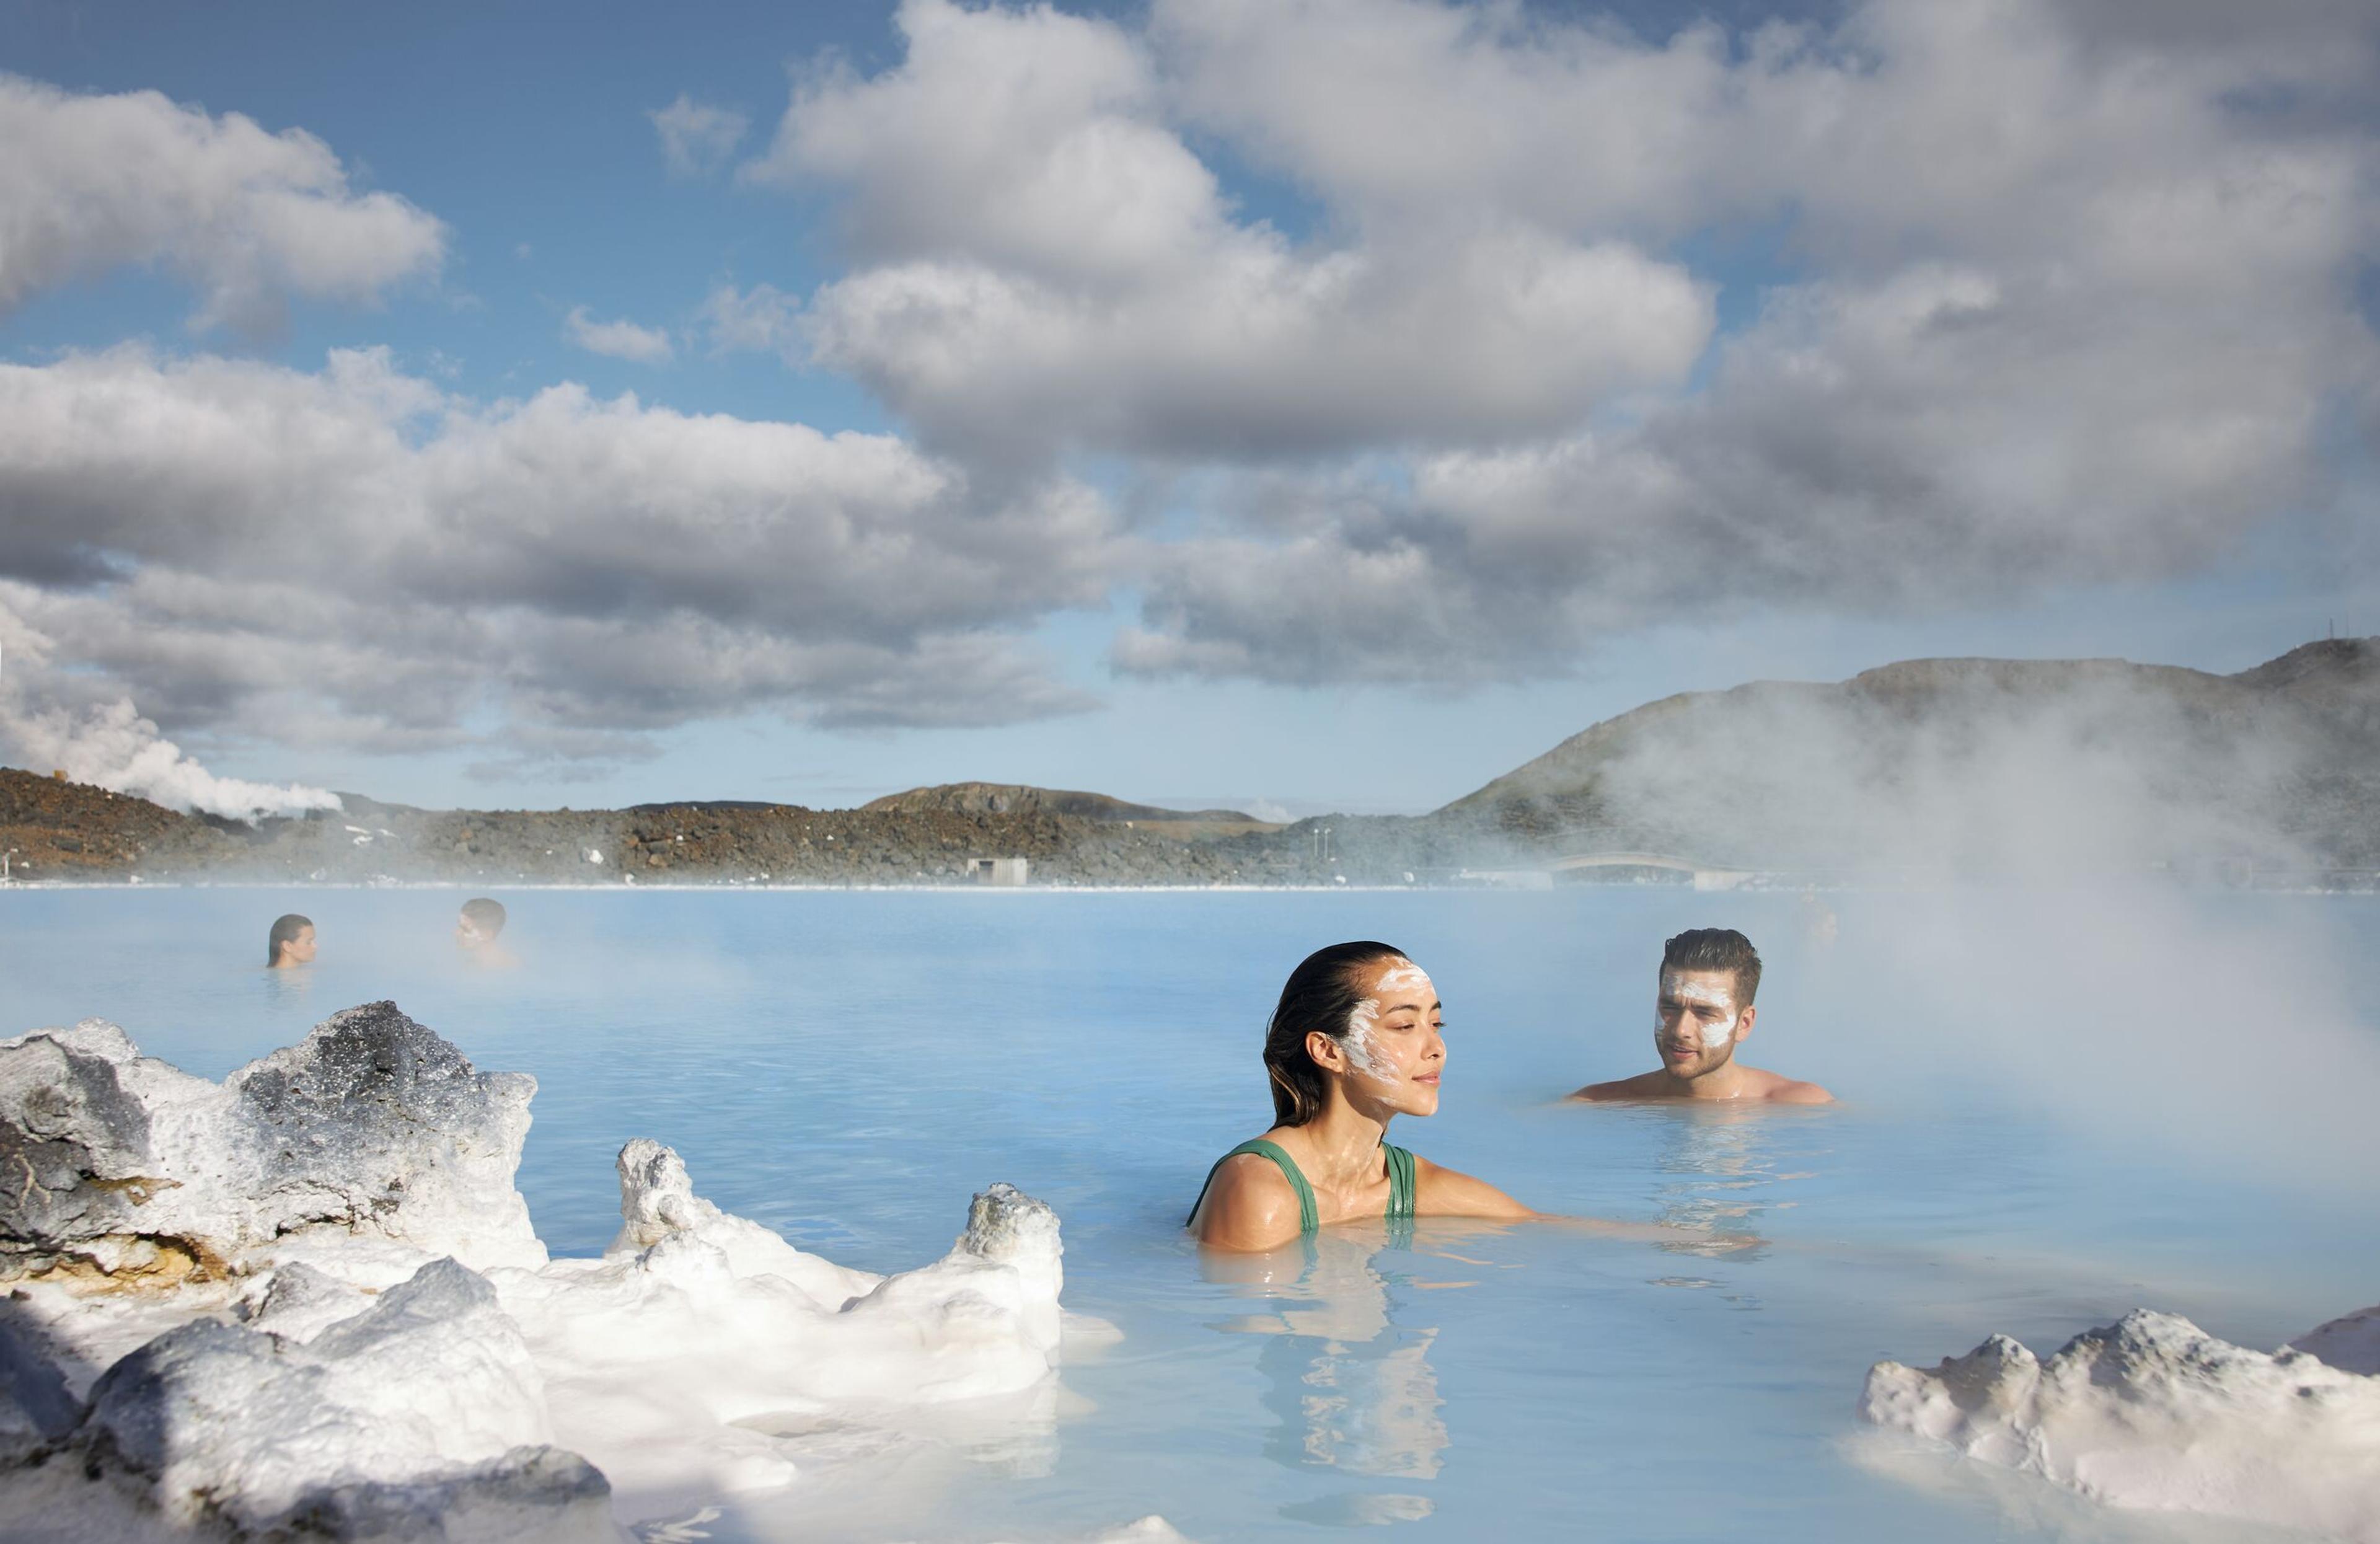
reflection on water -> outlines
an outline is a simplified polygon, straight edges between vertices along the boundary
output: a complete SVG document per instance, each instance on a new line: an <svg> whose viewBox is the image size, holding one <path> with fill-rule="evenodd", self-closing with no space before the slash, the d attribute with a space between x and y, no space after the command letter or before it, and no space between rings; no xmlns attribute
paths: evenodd
<svg viewBox="0 0 2380 1544"><path fill-rule="evenodd" d="M1813 1177L1815 1162L1825 1155L1817 1125L1828 1118L1824 1112L1730 1103L1704 1105L1680 1104L1644 1109L1644 1116L1659 1122L1663 1137L1653 1157L1657 1181L1651 1195L1661 1222L1723 1234L1757 1234L1763 1214L1797 1204L1776 1197L1775 1186ZM1756 1247L1743 1258L1758 1258Z"/></svg>
<svg viewBox="0 0 2380 1544"><path fill-rule="evenodd" d="M1224 1331L1271 1336L1257 1359L1267 1385L1264 1402L1275 1419L1263 1445L1267 1456L1289 1468L1321 1466L1350 1474L1426 1480L1438 1477L1449 1441L1436 1375L1427 1356L1439 1329L1396 1322L1384 1258L1392 1253L1410 1258L1410 1223L1390 1229L1324 1233L1267 1258L1206 1256L1208 1279L1251 1287L1276 1306L1219 1325ZM1427 1496L1357 1492L1287 1508L1283 1514L1300 1521L1355 1525L1419 1520L1436 1509Z"/></svg>
<svg viewBox="0 0 2380 1544"><path fill-rule="evenodd" d="M312 970L310 967L300 966L285 969L267 969L258 972L264 985L264 1000L273 1006L302 1009L311 1001L313 994Z"/></svg>

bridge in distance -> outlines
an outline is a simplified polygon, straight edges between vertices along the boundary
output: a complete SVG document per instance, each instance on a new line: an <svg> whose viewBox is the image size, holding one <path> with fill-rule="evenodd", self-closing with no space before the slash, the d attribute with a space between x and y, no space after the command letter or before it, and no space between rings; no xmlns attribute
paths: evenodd
<svg viewBox="0 0 2380 1544"><path fill-rule="evenodd" d="M1588 849L1527 865L1499 869L1465 869L1459 877L1526 888L1549 888L1559 875L1599 869L1632 869L1661 870L1689 874L1696 891L1723 891L1736 888L1754 876L1755 871L1725 868L1670 854L1608 849Z"/></svg>

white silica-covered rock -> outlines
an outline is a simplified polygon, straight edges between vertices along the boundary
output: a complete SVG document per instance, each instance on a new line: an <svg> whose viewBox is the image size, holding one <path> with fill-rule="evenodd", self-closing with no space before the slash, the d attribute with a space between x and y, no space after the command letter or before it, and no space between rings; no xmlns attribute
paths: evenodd
<svg viewBox="0 0 2380 1544"><path fill-rule="evenodd" d="M2380 1541L2380 1379L2341 1369L2300 1348L2268 1355L2220 1341L2177 1316L2139 1309L2111 1326L2080 1334L2045 1362L2008 1336L1994 1336L1971 1353L1925 1370L1886 1361L1871 1368L1859 1408L1866 1421L1950 1445L1970 1457L2036 1475L2110 1505L2217 1514L2362 1541Z"/></svg>
<svg viewBox="0 0 2380 1544"><path fill-rule="evenodd" d="M624 1226L607 1251L607 1258L633 1257L681 1234L698 1240L724 1254L735 1277L773 1276L796 1285L822 1307L834 1307L874 1286L880 1277L843 1267L796 1248L765 1226L723 1211L695 1193L684 1162L673 1149L646 1137L625 1143L617 1160Z"/></svg>
<svg viewBox="0 0 2380 1544"><path fill-rule="evenodd" d="M546 1538L565 1522L609 1532L608 1485L586 1461L553 1447L541 1375L486 1278L443 1258L380 1297L369 1310L321 1330L305 1344L258 1330L200 1319L159 1337L113 1366L93 1387L90 1412L72 1441L87 1464L133 1489L170 1524L225 1526L252 1535L316 1534L341 1538L456 1538L455 1519L471 1513L517 1531L527 1519Z"/></svg>
<svg viewBox="0 0 2380 1544"><path fill-rule="evenodd" d="M1053 1210L1003 1183L973 1197L967 1228L942 1261L888 1279L851 1307L856 1316L941 1313L956 1334L969 1319L992 1338L1007 1340L1049 1358L1056 1354L1062 1331L1062 1245Z"/></svg>
<svg viewBox="0 0 2380 1544"><path fill-rule="evenodd" d="M884 1279L834 1266L697 1197L675 1153L640 1139L621 1153L624 1232L602 1260L558 1260L541 1272L497 1271L492 1277L549 1378L559 1439L600 1465L618 1488L659 1506L698 1495L786 1485L796 1469L778 1443L748 1424L763 1417L872 1413L1020 1392L1049 1379L1059 1352L1058 1222L1047 1207L1003 1185L976 1198L968 1231L942 1261Z"/></svg>
<svg viewBox="0 0 2380 1544"><path fill-rule="evenodd" d="M303 1344L327 1329L369 1311L379 1299L369 1291L299 1259L275 1265L261 1280L261 1287L245 1304L247 1325Z"/></svg>
<svg viewBox="0 0 2380 1544"><path fill-rule="evenodd" d="M984 1451L985 1421L1027 1439L1055 1428L1063 1248L1051 1210L1003 1184L975 1197L965 1230L944 1258L890 1278L835 1265L698 1196L677 1154L653 1141L630 1142L618 1159L623 1229L602 1258L548 1260L514 1185L533 1081L477 1072L452 1046L384 1003L348 1010L217 1085L141 1055L119 1028L96 1021L0 1043L0 1158L18 1183L0 1186L0 1535L68 1515L91 1538L185 1530L249 1538L434 1539L617 1538L613 1517L650 1518L930 1441Z"/></svg>
<svg viewBox="0 0 2380 1544"><path fill-rule="evenodd" d="M378 1237L407 1248L400 1277L432 1255L451 1255L475 1266L540 1266L546 1259L513 1180L528 1129L533 1078L478 1073L456 1049L385 1002L346 1010L319 1026L303 1040L212 1083L139 1054L120 1029L98 1020L0 1041L0 1167L18 1179L0 1187L0 1280L52 1275L104 1287L224 1275L241 1253L312 1231Z"/></svg>

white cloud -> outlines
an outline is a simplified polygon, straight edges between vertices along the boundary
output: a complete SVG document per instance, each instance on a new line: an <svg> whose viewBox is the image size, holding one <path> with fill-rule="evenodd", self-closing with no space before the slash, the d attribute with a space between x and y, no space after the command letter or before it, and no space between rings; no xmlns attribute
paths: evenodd
<svg viewBox="0 0 2380 1544"><path fill-rule="evenodd" d="M1623 240L1576 241L1521 218L1463 220L1382 242L1356 238L1301 247L1267 224L1236 218L1213 175L1166 120L1164 85L1141 44L1117 25L1048 9L964 9L944 0L905 0L897 16L908 50L901 65L871 79L829 71L798 90L768 154L744 170L754 181L825 184L845 192L845 230L858 266L813 296L807 322L816 360L856 375L916 422L928 442L1025 463L1068 446L1184 457L1305 454L1391 440L1468 444L1570 424L1620 393L1682 383L1714 325L1706 288Z"/></svg>
<svg viewBox="0 0 2380 1544"><path fill-rule="evenodd" d="M1147 615L1114 649L1126 671L1459 684L1563 671L1604 636L1747 604L1908 613L1992 602L2054 586L2207 573L2281 518L2344 521L2357 505L2333 446L2348 424L2374 422L2380 350L2354 288L2376 230L2371 119L2334 110L2344 55L2375 58L2368 24L2236 49L2206 45L2204 15L2168 40L2163 11L2074 13L2029 0L1864 4L1832 30L1773 27L1735 50L1706 28L1653 46L1612 30L1418 1L1160 4L1152 28L1189 110L1366 229L1411 229L1481 208L1586 238L1619 230L1648 242L1703 230L1777 227L1796 276L1766 291L1756 321L1720 343L1706 385L1541 435L1513 415L1510 439L1243 484L1235 516L1152 555Z"/></svg>
<svg viewBox="0 0 2380 1544"><path fill-rule="evenodd" d="M1062 479L978 495L962 471L888 437L671 411L563 384L519 402L480 405L395 371L382 353L338 353L320 373L207 358L168 361L131 348L0 370L0 602L60 664L42 676L43 701L78 712L124 695L179 734L195 731L399 751L466 744L465 720L493 712L500 753L567 755L702 717L769 708L828 725L1014 723L1085 705L1018 637L1050 610L1099 601L1113 562L1110 516L1094 493Z"/></svg>
<svg viewBox="0 0 2380 1544"><path fill-rule="evenodd" d="M564 319L564 336L571 345L592 353L643 363L667 363L674 356L674 346L666 329L643 326L625 320L594 322L584 306L574 307Z"/></svg>
<svg viewBox="0 0 2380 1544"><path fill-rule="evenodd" d="M776 353L789 364L798 365L808 358L800 326L801 304L799 298L763 282L745 290L726 282L713 286L699 310L712 349L722 352L741 351Z"/></svg>
<svg viewBox="0 0 2380 1544"><path fill-rule="evenodd" d="M436 274L445 252L446 230L435 218L392 193L353 191L338 157L319 140L296 128L273 135L238 113L215 116L150 91L108 95L75 94L18 77L0 77L0 315L45 289L125 265L154 265L193 285L202 297L191 326L267 329L279 323L291 295L368 302L402 281Z"/></svg>
<svg viewBox="0 0 2380 1544"><path fill-rule="evenodd" d="M748 120L741 112L696 102L683 92L670 105L647 113L660 138L665 163L672 176L687 179L711 175L723 167L748 129Z"/></svg>

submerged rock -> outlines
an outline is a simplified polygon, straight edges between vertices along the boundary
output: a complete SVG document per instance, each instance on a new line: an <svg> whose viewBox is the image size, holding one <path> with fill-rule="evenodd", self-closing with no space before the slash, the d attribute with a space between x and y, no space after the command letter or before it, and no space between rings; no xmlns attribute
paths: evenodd
<svg viewBox="0 0 2380 1544"><path fill-rule="evenodd" d="M2213 1514L2362 1541L2380 1541L2380 1379L2339 1368L2300 1346L2270 1356L2218 1340L2177 1316L2138 1309L2113 1325L2080 1334L2045 1362L2008 1336L1993 1336L1971 1353L1924 1370L1888 1360L1870 1369L1859 1413L1872 1423L1948 1444L1967 1456L2036 1475L2107 1504L2131 1508Z"/></svg>
<svg viewBox="0 0 2380 1544"><path fill-rule="evenodd" d="M539 1265L546 1258L512 1180L527 1134L532 1077L477 1073L459 1051L385 1002L334 1014L300 1042L239 1070L219 1086L140 1054L119 1028L99 1020L0 1041L0 1164L21 1177L0 1190L0 1280L53 1276L97 1287L168 1286L193 1276L220 1276L242 1251L313 1229L368 1234L480 1265Z"/></svg>

